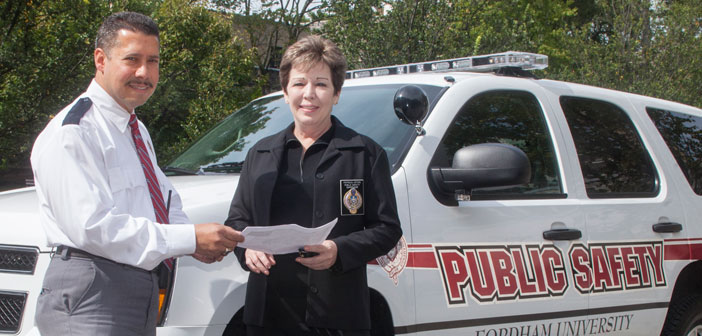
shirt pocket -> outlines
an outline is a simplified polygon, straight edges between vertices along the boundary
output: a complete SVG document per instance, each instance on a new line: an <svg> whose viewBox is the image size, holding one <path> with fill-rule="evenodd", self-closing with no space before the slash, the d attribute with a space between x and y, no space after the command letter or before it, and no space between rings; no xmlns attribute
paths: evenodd
<svg viewBox="0 0 702 336"><path fill-rule="evenodd" d="M117 194L140 188L145 188L146 184L141 167L117 166L116 167L108 168L108 177L110 186L113 194Z"/></svg>

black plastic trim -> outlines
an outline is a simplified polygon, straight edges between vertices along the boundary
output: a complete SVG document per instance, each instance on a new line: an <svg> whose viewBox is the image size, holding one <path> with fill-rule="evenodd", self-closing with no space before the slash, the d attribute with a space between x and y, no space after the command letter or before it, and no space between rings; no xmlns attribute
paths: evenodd
<svg viewBox="0 0 702 336"><path fill-rule="evenodd" d="M30 246L8 245L0 245L0 273L17 273L22 274L33 275L35 271L40 251L37 247ZM6 262L3 256L4 253L17 253L26 254L30 257L34 257L31 263L31 268L27 267L26 269L10 269L2 265Z"/></svg>
<svg viewBox="0 0 702 336"><path fill-rule="evenodd" d="M577 229L554 229L552 230L544 231L542 235L545 240L555 240L559 241L568 240L576 240L582 238L582 232Z"/></svg>
<svg viewBox="0 0 702 336"><path fill-rule="evenodd" d="M19 316L12 316L17 318L16 324L10 325L11 326L0 325L0 334L16 334L20 329L24 315L24 311L26 307L28 292L10 291L0 291L0 298L7 297L13 297L22 301L20 309ZM0 301L4 304L0 305L0 309L8 308L5 301L4 303L1 299ZM2 314L5 315L5 313Z"/></svg>
<svg viewBox="0 0 702 336"><path fill-rule="evenodd" d="M652 225L652 229L654 232L661 233L674 233L679 232L683 230L683 226L679 223L670 222L668 223L659 223Z"/></svg>

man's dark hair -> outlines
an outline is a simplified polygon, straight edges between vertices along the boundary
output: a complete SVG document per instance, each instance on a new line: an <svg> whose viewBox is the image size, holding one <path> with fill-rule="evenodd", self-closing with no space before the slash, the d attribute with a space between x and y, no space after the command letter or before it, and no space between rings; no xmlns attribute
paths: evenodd
<svg viewBox="0 0 702 336"><path fill-rule="evenodd" d="M115 46L117 39L117 34L119 30L125 29L134 32L139 32L148 35L159 37L159 32L157 24L148 16L134 12L119 12L111 15L104 20L98 31L96 39L96 48L102 48L108 55L110 49Z"/></svg>

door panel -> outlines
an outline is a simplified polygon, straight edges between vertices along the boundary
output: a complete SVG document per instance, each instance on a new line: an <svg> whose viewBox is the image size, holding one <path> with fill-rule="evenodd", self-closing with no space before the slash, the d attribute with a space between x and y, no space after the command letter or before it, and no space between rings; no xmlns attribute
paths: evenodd
<svg viewBox="0 0 702 336"><path fill-rule="evenodd" d="M684 213L677 194L663 173L634 122L635 116L625 112L632 110L628 103L612 97L584 97L574 96L561 96L559 103L563 110L573 142L586 192L581 203L588 229L587 244L577 248L580 259L574 270L582 280L575 285L580 292L590 293L589 308L593 321L607 321L605 327L634 334L657 334L663 324L670 296L680 264L675 260L667 260L666 247L672 240L682 237L680 232L666 233L653 231L654 225L684 222ZM620 322L615 329L614 321ZM590 278L584 278L589 272Z"/></svg>
<svg viewBox="0 0 702 336"><path fill-rule="evenodd" d="M546 240L543 236L546 231L570 229L587 236L584 218L577 201L568 198L562 163L555 151L555 137L551 117L544 113L540 89L528 81L521 83L495 78L495 82L464 81L457 84L446 93L425 125L426 135L418 138L404 162L408 181L409 208L411 213L413 238L409 245L409 267L415 270L416 324L402 327L400 331L432 335L462 334L485 335L518 333L527 334L573 330L587 319L587 294L572 290L569 250L573 242L582 243L581 239L556 241ZM511 188L474 190L469 201L460 201L457 206L448 205L433 193L426 173L430 167L449 167L454 152L464 146L487 142L500 142L517 146L527 154L532 164L532 177L529 183Z"/></svg>

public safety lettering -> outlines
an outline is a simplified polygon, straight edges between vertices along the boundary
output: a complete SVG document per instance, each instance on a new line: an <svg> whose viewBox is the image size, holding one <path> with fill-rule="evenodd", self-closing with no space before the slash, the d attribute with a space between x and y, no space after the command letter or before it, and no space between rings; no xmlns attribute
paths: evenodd
<svg viewBox="0 0 702 336"><path fill-rule="evenodd" d="M448 305L468 305L467 295L471 296L477 303L546 297L561 297L572 284L582 294L594 292L629 290L643 288L666 286L663 264L663 242L627 242L629 243L573 244L570 248L568 255L570 270L567 269L563 252L552 244L484 245L434 245L435 256L440 269Z"/></svg>
<svg viewBox="0 0 702 336"><path fill-rule="evenodd" d="M607 244L591 244L587 246L580 244L572 244L569 255L570 255L575 288L582 293L612 291L641 288L662 287L666 285L663 264L663 242L643 242L645 243Z"/></svg>

